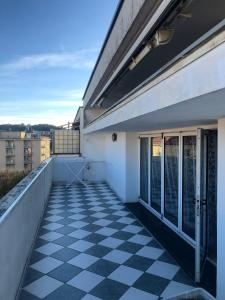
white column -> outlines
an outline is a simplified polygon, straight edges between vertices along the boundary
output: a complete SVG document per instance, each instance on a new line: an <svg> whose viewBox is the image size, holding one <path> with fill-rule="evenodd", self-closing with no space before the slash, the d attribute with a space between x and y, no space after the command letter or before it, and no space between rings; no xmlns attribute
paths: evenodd
<svg viewBox="0 0 225 300"><path fill-rule="evenodd" d="M217 300L225 300L225 118L223 118L218 120L218 160L217 183Z"/></svg>
<svg viewBox="0 0 225 300"><path fill-rule="evenodd" d="M126 202L137 202L140 194L140 162L139 147L140 149L139 140L139 134L134 132L128 132L126 136Z"/></svg>

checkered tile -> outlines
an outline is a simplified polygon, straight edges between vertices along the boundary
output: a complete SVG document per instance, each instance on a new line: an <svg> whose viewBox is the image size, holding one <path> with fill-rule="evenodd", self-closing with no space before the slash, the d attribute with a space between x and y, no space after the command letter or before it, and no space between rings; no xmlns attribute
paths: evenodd
<svg viewBox="0 0 225 300"><path fill-rule="evenodd" d="M194 284L179 266L130 212L110 188L103 183L90 184L86 187L78 184L67 188L63 185L54 185L50 194L48 206L45 213L24 282L20 300L29 300L42 299L49 300L58 299L62 300L77 299L91 300L98 299L120 299L155 300L161 298L168 297L193 288Z"/></svg>

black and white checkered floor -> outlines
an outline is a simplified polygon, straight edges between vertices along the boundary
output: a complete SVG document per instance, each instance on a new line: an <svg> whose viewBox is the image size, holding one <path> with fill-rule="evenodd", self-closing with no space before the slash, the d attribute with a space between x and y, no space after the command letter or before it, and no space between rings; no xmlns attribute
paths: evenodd
<svg viewBox="0 0 225 300"><path fill-rule="evenodd" d="M90 184L86 187L79 185L74 185L67 189L64 185L53 185L49 201L34 249L24 282L20 300L33 300L37 299L56 300L84 299L91 300L98 299L145 300L163 299L193 288L194 284L179 266L129 211L107 185L103 183L99 184Z"/></svg>

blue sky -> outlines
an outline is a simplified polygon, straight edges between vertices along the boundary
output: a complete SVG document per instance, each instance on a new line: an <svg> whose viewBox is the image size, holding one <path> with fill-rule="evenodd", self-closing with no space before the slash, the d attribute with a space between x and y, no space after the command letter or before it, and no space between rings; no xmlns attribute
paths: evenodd
<svg viewBox="0 0 225 300"><path fill-rule="evenodd" d="M0 0L0 124L7 123L23 123L28 124L47 123L59 125L73 120L78 106L82 104L81 99L108 29L119 0Z"/></svg>

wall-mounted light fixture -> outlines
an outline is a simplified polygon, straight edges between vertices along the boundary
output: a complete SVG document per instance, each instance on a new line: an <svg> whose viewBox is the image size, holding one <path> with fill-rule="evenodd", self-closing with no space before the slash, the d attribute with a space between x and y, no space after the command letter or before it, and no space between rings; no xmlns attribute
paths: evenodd
<svg viewBox="0 0 225 300"><path fill-rule="evenodd" d="M117 135L118 134L114 133L112 135L112 140L113 142L117 141Z"/></svg>

